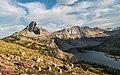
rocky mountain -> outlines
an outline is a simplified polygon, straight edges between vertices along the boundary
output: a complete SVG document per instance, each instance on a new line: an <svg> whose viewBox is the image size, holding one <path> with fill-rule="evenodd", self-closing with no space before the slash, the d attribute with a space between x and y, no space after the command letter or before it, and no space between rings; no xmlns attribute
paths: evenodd
<svg viewBox="0 0 120 75"><path fill-rule="evenodd" d="M23 45L24 43L27 44L25 43L31 44L28 42L35 42L37 46L39 43L43 43L46 44L46 42L49 46L57 48L58 45L59 49L64 50L65 50L76 47L92 46L93 46L97 45L106 39L107 38L102 38L108 36L108 35L104 33L105 31L104 29L96 28L98 27L92 28L90 28L86 26L84 27L75 26L68 29L65 29L51 33L50 33L43 28L38 24L36 22L32 21L26 28L19 32L14 33L14 34L8 37L4 38L5 41L9 41L17 43ZM31 47L32 43L30 46L26 46L29 47Z"/></svg>
<svg viewBox="0 0 120 75"><path fill-rule="evenodd" d="M71 48L79 47L94 46L98 45L99 44L108 38L106 37L109 36L108 34L104 33L105 31L104 29L96 28L98 27L92 28L90 28L86 26L84 27L75 26L68 29L65 29L58 31L52 33L52 35L55 39L55 41L59 48L63 50L67 50Z"/></svg>
<svg viewBox="0 0 120 75"><path fill-rule="evenodd" d="M53 38L52 40L50 33L43 28L39 26L40 25L35 22L33 20L26 28L19 32L17 32L12 35L2 39L5 40L3 41L15 43L31 49L37 50L44 53L45 54L56 57L57 58L64 59L68 59L73 55L71 54L66 53L59 49L57 45L55 43Z"/></svg>
<svg viewBox="0 0 120 75"><path fill-rule="evenodd" d="M82 62L74 63L68 60L69 59L74 55L62 51L59 48L69 48L78 46L80 44L85 47L87 43L89 47L90 45L95 43L96 46L96 42L99 43L104 40L103 36L109 36L105 34L103 29L95 28L83 27L80 29L81 27L74 27L70 28L68 33L66 35L66 31L64 30L60 32L62 37L59 37L58 33L56 32L50 33L48 32L37 24L36 22L31 22L26 28L19 32L17 32L12 35L0 40L0 74L18 74L22 75L26 74L45 75L80 75L78 74L85 75L98 75L102 74L107 75L114 74L119 75L119 70L113 69L103 65L98 65L94 63ZM61 34L65 34L65 38L64 35Z"/></svg>
<svg viewBox="0 0 120 75"><path fill-rule="evenodd" d="M42 35L42 36L51 34L43 28L41 27L40 26L40 25L33 21L23 30L23 32L26 31L32 32L37 35Z"/></svg>
<svg viewBox="0 0 120 75"><path fill-rule="evenodd" d="M12 35L3 39L6 41L8 41L16 43L22 45L24 44L24 46L32 48L33 46L31 45L35 45L34 47L37 49L40 49L41 47L39 48L39 43L42 43L46 45L46 44L50 47L46 48L48 49L52 47L55 47L51 49L53 49L54 52L54 49L59 51L60 53L60 50L58 49L64 50L62 51L67 50L71 48L76 48L83 47L96 46L105 41L113 39L120 31L118 27L117 29L111 31L111 28L106 29L102 29L95 27L96 28L91 28L87 26L82 27L76 26L66 29L61 30L51 33L50 33L43 28L38 24L36 22L32 21L26 28L19 32L17 32ZM25 45L25 44L29 44L30 45ZM32 43L34 42L35 44ZM59 52L58 54L60 54ZM62 53L61 54L62 56Z"/></svg>
<svg viewBox="0 0 120 75"><path fill-rule="evenodd" d="M102 74L107 75L112 74L119 75L119 70L113 69L103 65L98 65L94 63L92 64L93 63L82 62L74 63L68 60L69 59L74 55L62 51L62 50L66 50L72 48L78 47L95 46L100 44L109 39L109 36L112 36L110 35L114 33L110 32L111 34L108 34L108 31L95 27L97 28L82 27L76 26L68 29L64 29L56 32L50 33L43 28L39 26L40 25L33 21L24 29L22 31L14 33L13 35L7 37L0 40L0 74L4 74L9 73L7 74L14 73L31 73L35 72L35 74L42 74L40 73L47 75L55 74L56 75L80 75L78 74L85 75L98 75ZM120 36L116 35L115 34L115 38Z"/></svg>
<svg viewBox="0 0 120 75"><path fill-rule="evenodd" d="M95 27L96 28L90 28L87 26L83 27L75 26L68 29L65 29L58 31L52 33L53 36L61 39L72 39L86 37L97 37L108 36L104 33L103 33L105 30Z"/></svg>
<svg viewBox="0 0 120 75"><path fill-rule="evenodd" d="M120 56L120 29L116 29L114 30L106 33L109 34L110 34L111 39L109 39L103 42L95 47L95 50L106 52L111 54L114 55Z"/></svg>
<svg viewBox="0 0 120 75"><path fill-rule="evenodd" d="M80 75L78 74L87 75L94 75L99 74L97 75L101 74L108 75L112 73L113 74L119 75L119 70L114 69L106 67L107 66L104 66L100 68L98 67L101 65L96 65L96 68L92 66L95 66L95 64L83 63L85 62L81 63L75 63L77 64L73 63L69 62L69 63L56 58L48 55L45 55L44 53L37 50L31 49L21 46L17 44L11 43L6 42L2 40L0 40L0 74L3 75L32 75L30 74L37 75ZM101 71L104 70L104 72ZM87 69L89 70L86 70Z"/></svg>
<svg viewBox="0 0 120 75"><path fill-rule="evenodd" d="M45 38L49 35L51 34L43 28L38 24L36 22L32 21L26 28L19 32L14 33L14 34L12 35L17 36L21 37L19 36L23 37L21 36L25 37L23 36L30 37L44 37Z"/></svg>

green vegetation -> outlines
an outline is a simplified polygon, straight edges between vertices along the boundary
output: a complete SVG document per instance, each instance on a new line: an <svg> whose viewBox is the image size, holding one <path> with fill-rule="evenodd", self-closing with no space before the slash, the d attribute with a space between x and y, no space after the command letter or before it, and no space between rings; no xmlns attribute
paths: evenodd
<svg viewBox="0 0 120 75"><path fill-rule="evenodd" d="M13 37L13 36L14 35L10 36L6 38L3 39L4 41L9 42L15 43L27 48L31 49L36 50L46 55L47 55L61 59L65 59L66 60L72 57L72 54L70 54L63 52L60 50L59 49L55 43L54 43L52 39L48 39L48 40L41 39L38 37L39 38L35 37L37 38L31 37L25 37L23 40L23 36L21 40L11 40L10 41L11 37ZM12 38L13 39L15 38L13 38Z"/></svg>
<svg viewBox="0 0 120 75"><path fill-rule="evenodd" d="M21 39L16 36L9 36L9 37L8 39L7 37L3 39L8 42L12 42L20 40Z"/></svg>
<svg viewBox="0 0 120 75"><path fill-rule="evenodd" d="M75 75L79 74L84 75L119 75L119 73L120 71L103 65L98 65L94 63L86 62L80 61L82 62L74 63L67 60L67 59L71 58L72 55L61 51L55 44L52 39L47 40L36 38L29 37L20 39L19 38L14 36L10 36L10 37L3 39L4 41L0 40L0 72L5 73L28 73L32 72L37 73L51 74L60 75ZM4 66L8 68L5 68L6 71L1 70ZM14 69L8 70L10 66L11 69L11 67ZM5 40L7 42L4 42Z"/></svg>
<svg viewBox="0 0 120 75"><path fill-rule="evenodd" d="M5 41L0 40L0 72L3 73L26 73L30 72L39 73L43 72L53 74L68 75L72 75L73 73L78 74L82 74L83 75L84 71L85 72L82 68L78 68L78 69L79 71L78 73L75 71L77 68L75 69L73 68L76 68L72 66L71 67L69 63L66 63L60 60L55 58L48 55L44 55L43 53L39 52L36 50L29 49L16 44L4 42ZM86 71L86 73L93 75L94 75L96 74L89 71ZM85 73L84 75L86 75Z"/></svg>

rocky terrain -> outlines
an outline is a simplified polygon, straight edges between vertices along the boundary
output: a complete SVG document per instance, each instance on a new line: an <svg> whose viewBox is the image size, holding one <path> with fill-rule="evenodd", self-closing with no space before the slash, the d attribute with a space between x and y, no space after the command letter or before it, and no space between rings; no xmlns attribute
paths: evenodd
<svg viewBox="0 0 120 75"><path fill-rule="evenodd" d="M36 22L31 22L26 28L19 32L14 33L14 34L3 39L4 41L9 42L15 43L20 45L31 49L38 50L48 55L55 56L57 58L64 59L68 59L73 55L64 52L60 50L54 42L54 39L52 39L49 32L48 32L37 24Z"/></svg>
<svg viewBox="0 0 120 75"><path fill-rule="evenodd" d="M110 32L103 29L97 28L82 27L76 26L68 29L64 29L56 32L50 33L43 28L38 24L36 22L32 21L26 28L19 32L17 32L10 36L6 37L1 40L0 41L0 60L3 60L1 61L0 62L0 73L4 73L2 74L9 73L7 74L16 73L22 74L25 73L33 73L49 75L53 74L58 75L58 74L63 75L75 75L79 74L86 75L103 75L119 74L119 70L113 69L103 65L99 65L92 63L93 64L89 63L83 62L74 63L68 60L74 55L62 51L72 48L81 47L91 46L95 46L103 42L109 39L107 38L114 32ZM115 31L114 33L118 34L118 30L117 33ZM118 37L118 35L114 35L114 36Z"/></svg>
<svg viewBox="0 0 120 75"><path fill-rule="evenodd" d="M95 46L99 44L105 40L108 39L109 34L104 33L106 30L95 27L96 28L90 28L86 26L84 27L75 26L68 29L65 29L55 32L52 33L52 35L55 39L55 41L59 48L63 50L67 50L71 48L75 48L76 46L76 48L81 47L91 46Z"/></svg>
<svg viewBox="0 0 120 75"><path fill-rule="evenodd" d="M74 39L84 37L101 37L106 36L108 35L104 33L102 33L106 30L95 27L96 28L90 28L86 26L83 27L75 26L68 29L65 29L58 31L52 33L53 36L56 37L60 38L61 39Z"/></svg>
<svg viewBox="0 0 120 75"><path fill-rule="evenodd" d="M102 73L102 74L104 73L106 75L110 75L110 73L119 74L118 70L117 70L110 68L108 70L108 68L104 66L101 68L98 67L96 68L91 64L88 65L87 63L83 64L84 63L76 63L76 64L74 63L63 61L54 57L47 55L46 55L40 51L32 49L27 48L19 45L17 44L4 42L3 40L0 40L0 74L5 75L12 75L10 74L17 75L28 75L32 74L39 75L59 75L57 74L62 75L75 75L79 74L86 75L98 75ZM106 68L107 68L109 73L107 73ZM88 71L87 69L86 71L87 67L89 67ZM105 70L103 73L102 70ZM115 70L114 71L114 72L111 71ZM86 64L86 68L85 66Z"/></svg>
<svg viewBox="0 0 120 75"><path fill-rule="evenodd" d="M57 44L59 48L65 51L69 49L74 48L94 50L101 51L112 54L112 55L116 55L120 56L120 40L119 42L120 38L120 28L118 27L113 29L113 30L110 28L105 29L101 29L96 27L94 28L90 28L86 26L84 27L75 26L68 29L65 29L58 31L52 33L52 35L53 35L55 39L55 43Z"/></svg>
<svg viewBox="0 0 120 75"><path fill-rule="evenodd" d="M27 36L28 38L30 37L37 38L35 37L40 38L42 39L42 38L46 39L46 40L50 38L49 36L50 34L48 31L43 28L38 24L36 22L32 21L26 28L19 32L14 33L12 36L16 36L21 39L25 39Z"/></svg>
<svg viewBox="0 0 120 75"><path fill-rule="evenodd" d="M98 45L94 48L96 50L105 52L113 55L120 56L120 29L115 30L110 32L106 32L111 35L111 37L110 35L111 39L109 39Z"/></svg>
<svg viewBox="0 0 120 75"><path fill-rule="evenodd" d="M3 40L16 43L21 45L28 43L29 43L29 46L26 47L31 47L32 43L37 43L33 45L39 45L39 43L48 44L48 46L57 48L56 50L60 49L64 51L65 50L67 50L71 48L75 48L91 46L95 46L99 45L99 44L112 39L119 34L120 30L119 28L117 28L112 31L110 28L106 29L102 29L95 27L96 28L91 28L86 26L82 27L76 26L66 29L61 30L51 33L50 33L43 28L38 24L36 22L32 21L26 28L19 32L17 32L10 36L3 39ZM22 44L21 43L22 41Z"/></svg>
<svg viewBox="0 0 120 75"><path fill-rule="evenodd" d="M44 47L40 47L38 46L42 46L47 45L47 49L51 48L53 51L54 52L47 51L47 55L48 54L52 55L53 52L58 53L55 55L59 55L58 57L60 56L60 59L61 58L66 57L66 59L69 58L69 54L64 53L63 51L65 51L72 48L79 48L88 47L92 47L97 46L93 49L98 50L99 48L99 51L111 51L112 49L112 53L114 51L116 52L115 50L117 48L114 48L114 50L113 51L113 45L109 47L105 46L105 42L106 44L108 40L109 41L108 45L110 42L109 40L113 41L113 42L117 44L117 42L119 42L120 41L115 42L114 42L114 40L115 38L115 41L118 40L120 31L120 30L119 26L118 28L114 28L113 30L110 28L105 29L101 29L96 27L95 28L91 28L86 26L82 27L76 26L66 29L61 30L51 33L50 33L43 28L38 24L36 22L32 21L26 28L19 32L17 32L10 36L3 39L4 40L8 42L13 42L28 48L35 49L40 49ZM118 46L116 45L114 46L115 47ZM104 44L104 48L103 46ZM112 47L112 48L109 48L111 47ZM61 57L60 55L62 55ZM41 44L42 42L42 45Z"/></svg>

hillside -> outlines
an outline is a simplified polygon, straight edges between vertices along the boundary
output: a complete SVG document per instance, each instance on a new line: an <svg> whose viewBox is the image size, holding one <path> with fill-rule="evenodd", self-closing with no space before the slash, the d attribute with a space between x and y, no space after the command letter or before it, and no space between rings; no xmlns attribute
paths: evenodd
<svg viewBox="0 0 120 75"><path fill-rule="evenodd" d="M67 75L79 74L86 75L98 75L103 73L105 75L110 75L111 73L118 74L119 74L118 70L114 70L115 69L109 68L108 70L108 68L104 66L100 68L92 64L86 63L87 64L83 63L78 64L80 63L73 63L75 64L68 62L62 61L53 57L52 57L48 55L44 55L43 53L36 50L29 49L18 45L16 44L4 42L5 41L0 40L0 75L1 73L4 74L26 74L24 73L33 74L37 74L50 75L52 74L59 75L57 74L64 75L62 74ZM86 64L86 68L85 66ZM114 71L113 73L113 69ZM87 68L88 67L90 68Z"/></svg>
<svg viewBox="0 0 120 75"><path fill-rule="evenodd" d="M111 55L120 56L120 31L119 27L117 28L115 28L115 30L107 32L105 33L111 35L108 37L111 37L100 44L94 47L93 49L100 51L101 51L111 54Z"/></svg>
<svg viewBox="0 0 120 75"><path fill-rule="evenodd" d="M67 45L65 40L62 41L65 42L65 43L57 42L56 42L56 38L54 38L51 34L41 27L35 22L31 22L26 28L19 32L17 32L10 36L6 37L1 40L0 41L0 49L1 57L0 59L2 60L0 66L0 72L5 73L14 73L12 72L19 73L23 73L27 72L28 73L32 72L42 74L40 73L49 74L62 74L71 75L75 74L90 75L97 75L102 74L109 75L112 73L118 74L119 73L118 71L120 70L116 70L111 68L107 69L109 67L105 66L100 67L101 65L94 64L88 63L82 62L84 63L73 63L70 61L69 60L73 55L62 51L62 50L59 49L58 45L55 44L58 43L60 43L65 46ZM61 42L62 39L59 38ZM92 41L94 39L93 37ZM105 70L104 71L104 72L101 71ZM89 41L91 40L90 38ZM4 42L5 41L7 42Z"/></svg>
<svg viewBox="0 0 120 75"><path fill-rule="evenodd" d="M106 52L113 55L120 56L120 33L118 34L111 39L109 40L107 40L104 42L95 47L96 50Z"/></svg>
<svg viewBox="0 0 120 75"><path fill-rule="evenodd" d="M59 65L63 65L63 62L57 59L44 54L35 50L33 50L20 46L16 44L4 42L5 41L0 40L0 72L11 72L9 73L14 72L29 72L34 71L36 72L40 70L43 70L49 66L53 65L54 64ZM13 69L10 69L11 68Z"/></svg>
<svg viewBox="0 0 120 75"><path fill-rule="evenodd" d="M54 36L55 42L58 46L59 48L63 50L67 50L71 48L85 47L88 46L95 46L99 44L105 40L106 40L109 35L105 33L104 34L105 30L104 29L96 28L98 27L92 28L86 26L82 27L77 26L73 26L73 27L66 29L61 30L54 32L50 35L52 35L53 38Z"/></svg>
<svg viewBox="0 0 120 75"><path fill-rule="evenodd" d="M41 52L46 55L48 55L61 59L65 60L71 58L72 56L72 54L69 54L64 52L60 50L56 44L55 45L54 39L51 38L50 33L45 30L44 28L40 27L40 25L33 21L26 27L26 28L19 32L17 32L13 34L10 36L3 38L4 41L9 42L15 43L25 47L28 48L40 51Z"/></svg>
<svg viewBox="0 0 120 75"><path fill-rule="evenodd" d="M1 40L0 41L0 72L7 73L20 73L31 72L38 73L40 71L46 71L43 73L47 73L54 74L55 72L59 73L59 69L62 70L62 69L59 68L60 66L62 66L60 67L65 66L64 62L60 60L55 58L48 55L44 55L44 54L35 50L33 50L20 46L16 44L8 43ZM69 72L63 69L63 74L64 73ZM81 68L80 72L84 72ZM71 66L68 67L71 68Z"/></svg>

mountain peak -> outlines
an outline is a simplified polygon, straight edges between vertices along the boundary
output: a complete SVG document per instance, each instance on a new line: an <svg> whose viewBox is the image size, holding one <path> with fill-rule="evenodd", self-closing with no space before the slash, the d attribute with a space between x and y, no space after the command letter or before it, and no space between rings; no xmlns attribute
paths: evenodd
<svg viewBox="0 0 120 75"><path fill-rule="evenodd" d="M38 25L40 24L38 24L34 21L33 21L24 29L30 31L30 32L34 32L36 34L40 34L40 29L42 28Z"/></svg>
<svg viewBox="0 0 120 75"><path fill-rule="evenodd" d="M39 25L34 21L33 21L27 26L31 27L35 27Z"/></svg>
<svg viewBox="0 0 120 75"><path fill-rule="evenodd" d="M50 33L39 25L37 22L33 21L32 20L28 26L25 27L27 28L25 28L21 31L14 34L12 35L17 35L28 36L32 37L43 36L50 35Z"/></svg>
<svg viewBox="0 0 120 75"><path fill-rule="evenodd" d="M81 38L81 37L100 37L106 35L106 34L102 34L102 32L104 32L104 30L96 27L95 28L91 28L87 26L84 26L84 27L74 26L68 29L64 29L65 30L57 31L53 33L53 36L58 37L58 38L62 38L62 39L69 39L69 38L75 39L75 38ZM100 34L101 33L101 34Z"/></svg>
<svg viewBox="0 0 120 75"><path fill-rule="evenodd" d="M36 22L35 21L31 21L30 23L23 31L25 30L26 31L33 33L37 35L48 35L50 33L43 28ZM29 33L28 32L28 34L29 34Z"/></svg>

